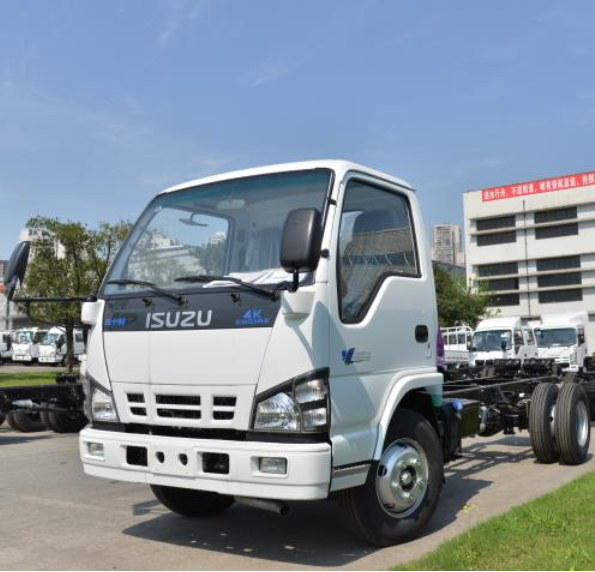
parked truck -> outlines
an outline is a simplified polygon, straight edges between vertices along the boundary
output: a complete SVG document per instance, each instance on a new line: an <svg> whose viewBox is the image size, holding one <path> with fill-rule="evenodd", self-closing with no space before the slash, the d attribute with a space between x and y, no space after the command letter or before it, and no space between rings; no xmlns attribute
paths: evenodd
<svg viewBox="0 0 595 572"><path fill-rule="evenodd" d="M555 313L542 315L541 322L533 327L537 343L539 358L552 359L567 371L577 372L583 368L585 359L590 354L586 337L586 327L588 323L588 314L584 312L572 312L568 313Z"/></svg>
<svg viewBox="0 0 595 572"><path fill-rule="evenodd" d="M534 452L541 462L584 463L590 440L587 394L580 383L568 383L559 390L553 378L466 380L445 383L436 366L437 311L430 255L416 193L409 183L366 167L343 161L315 161L253 169L197 180L168 189L150 201L115 260L99 292L82 303L82 320L89 330L85 372L86 412L91 424L80 433L80 455L86 474L103 478L148 484L166 508L189 517L207 517L224 511L235 502L287 514L290 502L338 498L348 526L364 540L383 547L419 536L435 511L443 484L445 464L459 456L463 436L530 428ZM27 248L21 244L11 260L5 281L10 298L25 275Z"/></svg>
<svg viewBox="0 0 595 572"><path fill-rule="evenodd" d="M474 331L472 343L470 349L470 363L474 364L490 362L497 360L517 360L522 361L538 357L538 352L532 328L523 327L520 317L497 317L482 320Z"/></svg>
<svg viewBox="0 0 595 572"><path fill-rule="evenodd" d="M48 330L40 329L35 327L16 330L15 337L14 336L12 361L17 362L21 362L30 365L37 362L39 357L39 347Z"/></svg>
<svg viewBox="0 0 595 572"><path fill-rule="evenodd" d="M0 364L11 361L13 353L13 338L14 332L10 331L0 331Z"/></svg>
<svg viewBox="0 0 595 572"><path fill-rule="evenodd" d="M59 365L65 363L67 352L67 346L65 329L60 327L52 327L46 334L40 343L38 359L39 364ZM82 330L74 330L73 335L73 357L77 360L85 351L85 347Z"/></svg>

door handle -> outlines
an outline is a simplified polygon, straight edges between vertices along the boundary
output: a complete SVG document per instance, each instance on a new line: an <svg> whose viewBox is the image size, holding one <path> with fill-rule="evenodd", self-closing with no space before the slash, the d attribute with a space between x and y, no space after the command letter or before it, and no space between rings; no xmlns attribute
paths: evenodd
<svg viewBox="0 0 595 572"><path fill-rule="evenodd" d="M415 329L415 338L416 342L420 343L424 343L428 341L429 337L429 334L428 327L424 325L417 325Z"/></svg>

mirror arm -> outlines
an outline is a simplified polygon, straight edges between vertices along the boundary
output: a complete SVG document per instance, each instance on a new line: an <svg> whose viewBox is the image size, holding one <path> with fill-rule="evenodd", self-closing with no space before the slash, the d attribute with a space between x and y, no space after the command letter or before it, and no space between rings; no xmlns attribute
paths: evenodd
<svg viewBox="0 0 595 572"><path fill-rule="evenodd" d="M299 288L299 272L297 269L293 271L292 281L292 285L290 291L290 292L294 293L295 291L296 293Z"/></svg>

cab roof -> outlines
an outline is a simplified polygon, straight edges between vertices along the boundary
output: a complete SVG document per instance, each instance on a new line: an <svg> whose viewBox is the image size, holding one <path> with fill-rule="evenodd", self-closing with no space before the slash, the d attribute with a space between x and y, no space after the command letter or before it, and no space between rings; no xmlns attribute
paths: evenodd
<svg viewBox="0 0 595 572"><path fill-rule="evenodd" d="M305 161L270 165L228 172L192 180L165 189L162 193L168 193L183 190L192 187L216 182L274 173L280 173L294 171L326 168L335 171L340 178L346 173L352 171L367 175L393 183L412 191L414 191L413 187L405 181L374 169L352 162L344 160L315 160L311 161Z"/></svg>

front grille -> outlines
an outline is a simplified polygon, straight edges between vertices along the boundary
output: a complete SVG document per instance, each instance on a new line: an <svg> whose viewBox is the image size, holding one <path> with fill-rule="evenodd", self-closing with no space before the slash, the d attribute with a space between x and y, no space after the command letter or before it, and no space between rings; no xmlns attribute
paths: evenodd
<svg viewBox="0 0 595 572"><path fill-rule="evenodd" d="M134 404L129 407L131 415L136 416L141 416L146 417L147 413L146 407L143 407L145 400L144 395L139 393L127 393L127 399L130 404Z"/></svg>
<svg viewBox="0 0 595 572"><path fill-rule="evenodd" d="M173 419L190 419L197 420L201 419L201 400L200 396L158 394L155 395L156 411L158 417Z"/></svg>
<svg viewBox="0 0 595 572"><path fill-rule="evenodd" d="M221 421L234 419L237 397L225 396L213 396L213 419Z"/></svg>

